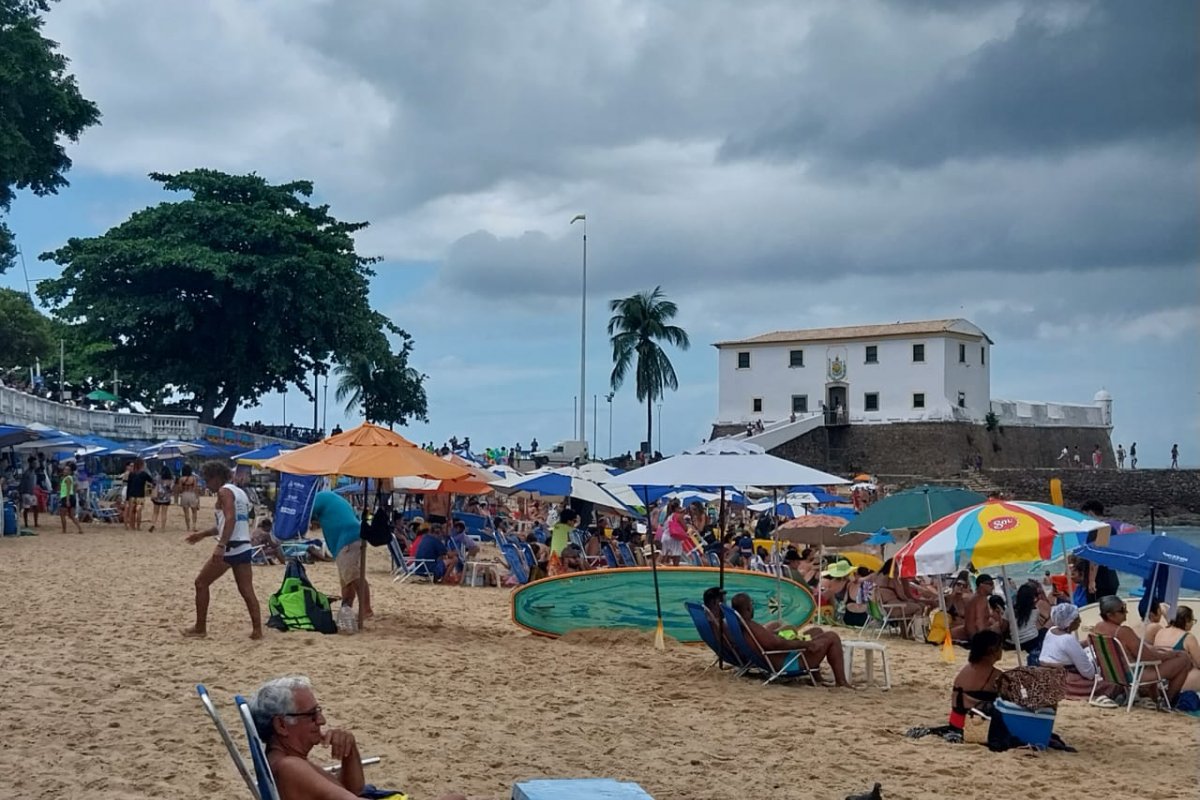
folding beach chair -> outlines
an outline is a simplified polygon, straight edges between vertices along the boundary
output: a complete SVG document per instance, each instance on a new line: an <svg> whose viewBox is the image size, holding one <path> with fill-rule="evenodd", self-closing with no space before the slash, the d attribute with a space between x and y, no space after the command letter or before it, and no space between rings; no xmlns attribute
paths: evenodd
<svg viewBox="0 0 1200 800"><path fill-rule="evenodd" d="M246 784L254 800L262 800L259 790L246 764L233 740L228 730L224 725L205 687L201 684L197 684L196 690L204 709L216 727L230 757Z"/></svg>
<svg viewBox="0 0 1200 800"><path fill-rule="evenodd" d="M620 564L615 551L611 542L602 539L601 546L601 553L605 560L608 568L618 568Z"/></svg>
<svg viewBox="0 0 1200 800"><path fill-rule="evenodd" d="M711 551L706 554L707 565L718 569L721 565L720 560L721 562L720 556L717 552Z"/></svg>
<svg viewBox="0 0 1200 800"><path fill-rule="evenodd" d="M538 565L536 554L531 545L527 542L521 542L517 547L524 558L531 576Z"/></svg>
<svg viewBox="0 0 1200 800"><path fill-rule="evenodd" d="M1094 699L1097 688L1103 679L1124 688L1128 694L1127 712L1131 710L1140 689L1144 687L1158 687L1157 700L1167 711L1171 710L1170 701L1167 695L1168 683L1161 675L1159 671L1160 660L1142 660L1131 663L1124 646L1114 637L1094 633L1089 635L1089 641L1096 657L1097 671L1089 701ZM1154 671L1152 677L1147 677L1150 670Z"/></svg>
<svg viewBox="0 0 1200 800"><path fill-rule="evenodd" d="M595 569L605 562L604 555L588 555L585 549L585 532L579 529L573 529L569 534L569 541L579 549L581 556L585 563L588 569Z"/></svg>
<svg viewBox="0 0 1200 800"><path fill-rule="evenodd" d="M94 492L89 492L89 510L93 519L108 523L114 523L120 521L120 513L118 509L112 506L106 507L102 505L98 494Z"/></svg>
<svg viewBox="0 0 1200 800"><path fill-rule="evenodd" d="M732 669L735 675L741 675L752 668L729 643L727 638L723 643L718 636L718 626L706 607L693 601L685 601L684 604L701 638L717 657L704 671L718 665L725 669Z"/></svg>
<svg viewBox="0 0 1200 800"><path fill-rule="evenodd" d="M725 619L725 629L737 653L747 662L767 676L763 684L769 684L778 679L795 679L808 680L812 685L816 685L815 677L800 650L767 651L750 635L744 621L732 607L722 606ZM772 665L770 658L773 654L785 656L783 665L777 669Z"/></svg>
<svg viewBox="0 0 1200 800"><path fill-rule="evenodd" d="M692 566L704 566L702 553L698 549L694 549L685 555L686 563Z"/></svg>
<svg viewBox="0 0 1200 800"><path fill-rule="evenodd" d="M259 735L248 702L240 695L236 695L234 700L244 727L257 783L256 797L260 800L280 800L275 780L266 756L266 748ZM379 763L381 759L377 756L362 758L360 763L365 766ZM341 768L340 764L322 767L326 773L337 774ZM374 789L368 784L366 788Z"/></svg>
<svg viewBox="0 0 1200 800"><path fill-rule="evenodd" d="M510 573L520 586L529 582L530 574L521 555L515 546L508 542L504 542L499 545L501 554L509 568Z"/></svg>
<svg viewBox="0 0 1200 800"><path fill-rule="evenodd" d="M860 629L859 634L865 634L870 627L874 626L876 630L874 638L878 640L885 630L902 633L911 631L911 627L915 618L911 618L907 615L903 604L887 604L879 602L873 589L871 598L868 602L868 618Z"/></svg>
<svg viewBox="0 0 1200 800"><path fill-rule="evenodd" d="M628 542L617 542L618 553L623 566L632 567L640 566L637 561Z"/></svg>
<svg viewBox="0 0 1200 800"><path fill-rule="evenodd" d="M432 563L426 560L416 561L407 561L400 549L398 542L393 539L387 543L387 548L392 560L392 575L394 583L403 583L410 579L433 580Z"/></svg>

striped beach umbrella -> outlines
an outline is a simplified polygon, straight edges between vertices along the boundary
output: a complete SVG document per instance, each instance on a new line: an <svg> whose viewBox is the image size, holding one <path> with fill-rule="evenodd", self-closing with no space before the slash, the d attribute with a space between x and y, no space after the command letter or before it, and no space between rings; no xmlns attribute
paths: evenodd
<svg viewBox="0 0 1200 800"><path fill-rule="evenodd" d="M916 535L895 554L894 561L895 575L906 577L954 573L971 563L976 569L1058 559L1082 543L1089 532L1106 527L1106 523L1073 510L1045 503L997 500L971 506L942 517Z"/></svg>

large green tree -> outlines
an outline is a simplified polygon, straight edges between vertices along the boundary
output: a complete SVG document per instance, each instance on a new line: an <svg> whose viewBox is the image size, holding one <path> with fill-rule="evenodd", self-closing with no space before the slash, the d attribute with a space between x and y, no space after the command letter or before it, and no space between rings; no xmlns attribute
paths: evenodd
<svg viewBox="0 0 1200 800"><path fill-rule="evenodd" d="M45 363L57 345L51 331L52 325L51 320L36 310L27 294L10 289L0 288L0 368L19 377L23 375L28 376L28 370L38 359Z"/></svg>
<svg viewBox="0 0 1200 800"><path fill-rule="evenodd" d="M427 399L423 382L426 377L407 363L412 347L411 337L404 335L399 352L392 352L385 341L375 348L356 354L337 367L338 382L335 396L338 402L344 402L348 413L360 412L367 421L392 426L397 424L404 425L411 419L427 421Z"/></svg>
<svg viewBox="0 0 1200 800"><path fill-rule="evenodd" d="M67 183L64 174L72 164L64 149L64 139L76 141L84 129L98 122L100 115L96 105L82 96L73 76L66 72L68 60L57 51L57 43L41 36L42 14L49 9L48 0L0 0L0 213L8 212L17 190L28 189L38 195L52 194ZM10 231L0 218L0 274L11 266L15 251Z"/></svg>
<svg viewBox="0 0 1200 800"><path fill-rule="evenodd" d="M632 370L634 374L636 396L639 401L647 403L647 447L650 446L653 423L653 403L662 397L666 389L678 390L677 375L660 342L686 350L690 347L690 340L685 330L670 323L678 311L676 304L666 299L659 286L651 291L645 291L623 298L610 301L610 309L613 313L606 327L612 347L614 365L610 379L612 391L618 391Z"/></svg>
<svg viewBox="0 0 1200 800"><path fill-rule="evenodd" d="M375 350L388 333L406 335L368 305L368 286L373 260L356 254L353 235L367 225L336 220L325 206L308 203L314 187L308 180L275 185L256 175L235 176L207 169L150 175L168 190L190 192L191 198L143 209L100 237L70 240L64 248L40 256L63 266L62 276L39 285L38 294L89 341L113 343L112 348L92 355L98 368L118 370L141 386L164 387L191 399L203 420L229 426L239 406L252 403L263 394L293 385L312 398L307 375L330 360L347 363L356 353Z"/></svg>

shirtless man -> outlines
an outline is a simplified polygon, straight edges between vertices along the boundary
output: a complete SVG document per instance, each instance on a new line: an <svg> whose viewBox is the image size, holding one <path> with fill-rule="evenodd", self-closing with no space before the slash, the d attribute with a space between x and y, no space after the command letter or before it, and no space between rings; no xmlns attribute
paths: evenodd
<svg viewBox="0 0 1200 800"><path fill-rule="evenodd" d="M818 631L808 640L782 638L779 634L753 620L754 605L751 597L743 592L733 596L731 604L745 623L747 634L753 637L764 651L801 651L806 661L814 670L818 669L821 661L826 661L832 669L836 686L846 688L853 688L847 679L844 667L844 656L841 639L835 632ZM783 655L776 653L767 656L776 670L784 665L785 659Z"/></svg>
<svg viewBox="0 0 1200 800"><path fill-rule="evenodd" d="M1002 635L1007 629L1007 622L1002 619L998 620L993 616L989 604L989 598L994 592L994 581L989 575L980 573L976 580L976 591L967 604L964 618L962 623L953 627L951 633L953 641L969 640L977 633L984 630L991 630Z"/></svg>
<svg viewBox="0 0 1200 800"><path fill-rule="evenodd" d="M365 784L359 749L352 733L342 729L321 730L326 722L309 680L301 675L272 679L259 688L250 704L255 726L267 749L267 756L281 800L355 800ZM337 776L327 773L308 759L309 754L316 745L329 746L333 758L340 761L341 768ZM453 793L444 795L441 800L466 800L464 795Z"/></svg>

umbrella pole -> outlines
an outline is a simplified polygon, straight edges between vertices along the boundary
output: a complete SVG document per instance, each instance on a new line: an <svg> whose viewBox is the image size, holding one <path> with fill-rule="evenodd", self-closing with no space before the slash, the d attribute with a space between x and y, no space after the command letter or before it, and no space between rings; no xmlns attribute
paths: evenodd
<svg viewBox="0 0 1200 800"><path fill-rule="evenodd" d="M781 599L782 593L782 578L780 569L778 528L777 517L777 491L773 486L772 491L772 505L771 510L773 526L772 531L773 545L775 562L774 569L777 580L776 605L776 612L777 618L781 623L782 619L782 603Z"/></svg>
<svg viewBox="0 0 1200 800"><path fill-rule="evenodd" d="M1135 663L1141 663L1145 645L1145 641L1146 625L1150 608L1153 603L1155 583L1158 573L1157 564L1151 566L1151 579L1148 591L1149 602L1145 605L1146 611L1142 618L1142 626L1138 649ZM1134 685L1138 683L1141 673L1134 674ZM1131 696L1129 707L1132 707L1133 698ZM1136 695L1136 691L1131 691L1132 695Z"/></svg>
<svg viewBox="0 0 1200 800"><path fill-rule="evenodd" d="M1002 579L1004 583L1004 590L1005 606L1010 627L1010 635L1015 647L1018 666L1024 666L1021 647L1017 629L1018 628L1012 601L1008 596L1008 578L1005 566L1001 565L1001 571Z"/></svg>
<svg viewBox="0 0 1200 800"><path fill-rule="evenodd" d="M822 595L823 595L822 578L821 572L823 571L825 559L825 546L823 542L819 546L819 563L820 567L818 571L817 609L816 618L819 625L821 621ZM830 623L833 624L832 617Z"/></svg>
<svg viewBox="0 0 1200 800"><path fill-rule="evenodd" d="M719 588L723 590L725 569L725 548L724 543L727 525L727 511L725 491L725 487L721 487L718 519L719 525L718 549L719 559Z"/></svg>
<svg viewBox="0 0 1200 800"><path fill-rule="evenodd" d="M650 545L651 558L650 558L655 598L657 620L654 647L659 650L665 650L665 646L660 593L657 572L657 558L654 546L654 537L650 522L648 494L643 492L643 503L647 510L646 516L647 522L647 535Z"/></svg>
<svg viewBox="0 0 1200 800"><path fill-rule="evenodd" d="M725 556L724 543L727 521L727 510L725 494L725 487L721 487L719 514L719 529L720 533L718 546L719 560L719 587L723 592L725 569ZM719 645L723 644L725 640L724 619L724 613L717 614L718 630L718 640ZM723 669L723 645L718 646L718 663L719 669Z"/></svg>
<svg viewBox="0 0 1200 800"><path fill-rule="evenodd" d="M360 632L363 628L365 611L365 605L362 601L365 594L357 591L358 587L356 585L356 596L355 598L358 602L357 627ZM360 537L359 582L363 581L365 577L366 552L367 542ZM368 486L369 480L364 477L364 487L362 521L362 525L367 525Z"/></svg>

